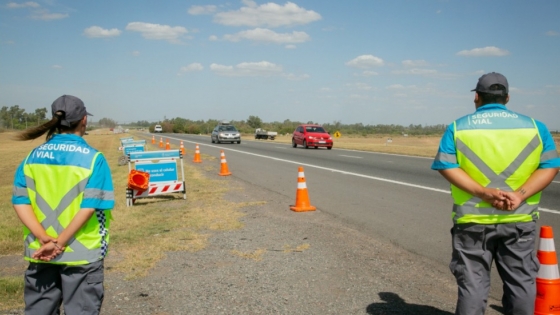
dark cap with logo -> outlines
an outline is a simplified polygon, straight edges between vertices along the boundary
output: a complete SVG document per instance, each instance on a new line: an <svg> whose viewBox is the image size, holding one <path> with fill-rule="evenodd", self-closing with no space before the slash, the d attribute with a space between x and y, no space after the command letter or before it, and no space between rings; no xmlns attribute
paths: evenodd
<svg viewBox="0 0 560 315"><path fill-rule="evenodd" d="M485 74L479 78L477 85L475 89L471 90L472 91L497 95L506 95L509 93L509 89L508 82L505 76L499 73L491 72L492 73ZM496 89L491 89L492 85L502 85L506 90Z"/></svg>
<svg viewBox="0 0 560 315"><path fill-rule="evenodd" d="M88 113L82 100L74 96L68 95L63 95L54 101L51 106L52 112L53 117L56 112L60 111L64 112L64 115L60 122L64 126L71 126L71 124L81 120L84 116L88 115L92 116L92 114Z"/></svg>

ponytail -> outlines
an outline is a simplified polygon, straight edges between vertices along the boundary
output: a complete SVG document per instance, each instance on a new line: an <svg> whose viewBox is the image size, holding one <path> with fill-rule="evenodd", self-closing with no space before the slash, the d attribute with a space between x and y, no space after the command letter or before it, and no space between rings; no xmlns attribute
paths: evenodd
<svg viewBox="0 0 560 315"><path fill-rule="evenodd" d="M17 134L14 138L14 140L21 141L32 140L38 138L47 132L46 139L47 141L51 139L56 132L61 133L64 131L71 131L76 129L80 123L79 121L72 123L70 127L63 126L59 123L65 118L65 113L62 111L57 111L51 120L41 125L34 127L29 128Z"/></svg>

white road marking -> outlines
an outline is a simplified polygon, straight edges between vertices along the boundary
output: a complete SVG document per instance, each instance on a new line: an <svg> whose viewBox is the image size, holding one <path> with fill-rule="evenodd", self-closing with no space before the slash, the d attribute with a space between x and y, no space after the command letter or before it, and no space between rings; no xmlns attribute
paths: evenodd
<svg viewBox="0 0 560 315"><path fill-rule="evenodd" d="M361 157L355 156L343 155L338 155L344 157L355 158L360 159L364 157Z"/></svg>
<svg viewBox="0 0 560 315"><path fill-rule="evenodd" d="M389 179L350 172L309 164L299 162L290 160L282 159L264 155L246 152L233 149L229 149L227 150L268 159L309 167L333 172L348 175L375 180L379 181L386 182L409 187L417 188L441 193L450 194L450 190L444 190L427 186L418 185L410 183L399 181ZM539 211L547 212L560 215L560 210L557 210L542 208L539 207ZM197 142L181 139L173 138L169 139L181 140L185 142L195 143L199 143ZM223 148L212 145L206 144L203 145L218 148Z"/></svg>
<svg viewBox="0 0 560 315"><path fill-rule="evenodd" d="M560 181L552 181L552 183L556 183L560 184Z"/></svg>

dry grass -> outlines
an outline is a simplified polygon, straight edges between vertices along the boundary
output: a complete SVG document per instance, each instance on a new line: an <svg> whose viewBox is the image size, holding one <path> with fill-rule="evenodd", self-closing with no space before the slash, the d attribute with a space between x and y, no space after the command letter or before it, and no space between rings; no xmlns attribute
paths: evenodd
<svg viewBox="0 0 560 315"><path fill-rule="evenodd" d="M379 135L357 136L343 136L339 138L334 138L334 147L343 149L367 151L386 153L407 155L427 157L434 157L437 152L441 136L409 136L405 137L400 135ZM282 135L273 140L268 140L265 142L272 143L276 142L287 143L291 143L291 135ZM557 150L560 154L560 135L555 135L554 137L556 144ZM247 135L246 139L250 139L251 135ZM262 142L264 140L253 140Z"/></svg>
<svg viewBox="0 0 560 315"><path fill-rule="evenodd" d="M236 250L232 250L231 252L233 255L252 260L257 261L261 261L262 259L263 254L268 250L265 249L258 249L254 251L243 252Z"/></svg>

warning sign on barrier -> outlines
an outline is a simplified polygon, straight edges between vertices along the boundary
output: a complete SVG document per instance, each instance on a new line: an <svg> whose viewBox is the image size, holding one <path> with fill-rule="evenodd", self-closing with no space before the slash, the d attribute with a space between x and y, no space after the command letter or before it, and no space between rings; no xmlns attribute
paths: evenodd
<svg viewBox="0 0 560 315"><path fill-rule="evenodd" d="M186 199L186 194L184 178L184 171L181 150L166 150L164 151L132 152L128 153L129 173L133 168L139 171L145 172L149 174L149 182L147 190L139 190L128 188L126 194L127 202L127 206L132 206L136 199L177 192L183 193L183 199ZM181 178L179 178L178 163L180 160Z"/></svg>

